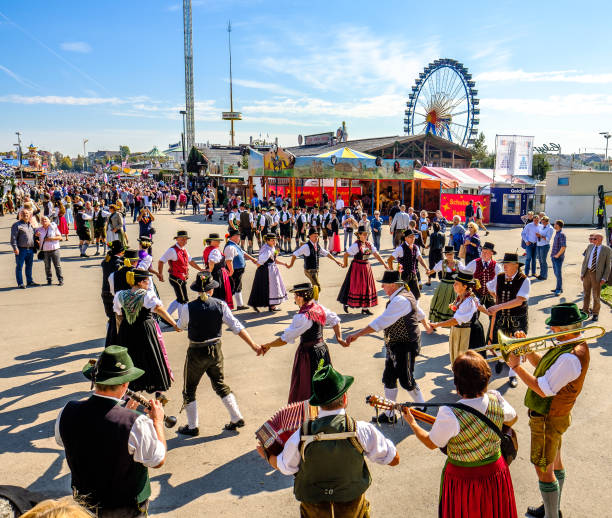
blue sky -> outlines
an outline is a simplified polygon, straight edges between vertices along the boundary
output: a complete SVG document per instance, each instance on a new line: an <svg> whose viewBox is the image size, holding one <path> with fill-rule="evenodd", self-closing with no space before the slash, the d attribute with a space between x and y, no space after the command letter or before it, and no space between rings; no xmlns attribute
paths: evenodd
<svg viewBox="0 0 612 518"><path fill-rule="evenodd" d="M350 138L403 134L404 104L417 75L431 61L444 56L462 61L474 76L481 101L480 127L492 148L495 133L535 135L535 143L559 142L564 152L604 151L599 131L612 130L612 71L608 7L605 2L370 2L268 2L253 0L193 0L193 34L197 142L229 143L229 125L219 119L221 111L229 109L228 61L226 23L231 18L235 109L243 111L244 120L236 124L237 141L248 142L249 136L278 136L282 145L297 145L297 136L335 130L345 119ZM144 150L178 141L181 129L180 109L184 107L184 82L182 1L172 0L49 1L0 2L0 151L11 148L19 129L25 142L71 154L82 152L83 137L89 139L88 149L116 149L122 143L134 150Z"/></svg>

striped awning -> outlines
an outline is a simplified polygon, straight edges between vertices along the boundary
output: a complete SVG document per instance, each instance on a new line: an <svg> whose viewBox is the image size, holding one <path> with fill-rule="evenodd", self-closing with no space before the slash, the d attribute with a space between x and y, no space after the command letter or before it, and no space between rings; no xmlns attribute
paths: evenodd
<svg viewBox="0 0 612 518"><path fill-rule="evenodd" d="M368 154L357 151L347 147L346 147L335 150L317 155L315 156L319 158L324 158L334 156L340 158L346 158L375 159L376 157Z"/></svg>

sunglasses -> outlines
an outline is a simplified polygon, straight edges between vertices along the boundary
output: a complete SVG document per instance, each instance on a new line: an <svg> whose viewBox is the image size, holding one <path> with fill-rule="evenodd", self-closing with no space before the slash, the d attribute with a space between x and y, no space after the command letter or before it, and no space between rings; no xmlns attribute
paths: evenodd
<svg viewBox="0 0 612 518"><path fill-rule="evenodd" d="M587 238L591 241L594 241L598 239L594 237L593 237L591 237Z"/></svg>

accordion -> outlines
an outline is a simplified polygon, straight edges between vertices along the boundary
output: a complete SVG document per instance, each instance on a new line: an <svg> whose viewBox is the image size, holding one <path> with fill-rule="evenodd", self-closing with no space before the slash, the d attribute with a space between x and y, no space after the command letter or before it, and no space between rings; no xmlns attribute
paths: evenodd
<svg viewBox="0 0 612 518"><path fill-rule="evenodd" d="M305 420L311 420L316 418L318 413L318 407L312 407L307 400L290 404L278 411L255 432L256 438L262 445L267 454L278 456L284 448L284 444L295 431L299 428Z"/></svg>

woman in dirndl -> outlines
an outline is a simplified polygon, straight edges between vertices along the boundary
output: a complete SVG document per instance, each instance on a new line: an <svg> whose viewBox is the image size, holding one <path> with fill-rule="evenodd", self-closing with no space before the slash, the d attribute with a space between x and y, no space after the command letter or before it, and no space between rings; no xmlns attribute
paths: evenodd
<svg viewBox="0 0 612 518"><path fill-rule="evenodd" d="M266 234L264 237L265 243L260 249L257 262L257 267L248 303L256 312L259 312L259 307L268 307L269 311L281 311L277 307L279 304L288 299L286 290L277 265L280 264L288 267L287 263L278 260L276 246L277 238L276 234Z"/></svg>
<svg viewBox="0 0 612 518"><path fill-rule="evenodd" d="M134 391L145 391L149 393L168 390L174 378L169 364L162 333L157 323L152 316L153 312L159 315L177 331L179 331L177 324L164 308L160 299L149 290L151 273L145 270L136 269L127 273L126 279L133 288L117 292L113 301L113 308L117 316L118 332L117 340L119 345L126 347L135 365L145 371L144 375L130 383L130 389Z"/></svg>
<svg viewBox="0 0 612 518"><path fill-rule="evenodd" d="M469 349L479 348L485 345L484 331L478 317L479 310L487 312L473 292L475 282L471 273L459 271L454 277L453 289L456 294L456 298L449 307L454 313L450 319L444 321L431 324L432 328L450 327L449 346L450 364L452 365L457 357Z"/></svg>
<svg viewBox="0 0 612 518"><path fill-rule="evenodd" d="M221 243L221 239L218 233L211 233L205 240L206 247L203 252L203 263L212 274L214 280L218 282L218 287L213 290L213 297L225 301L230 309L234 309L232 290L232 284L228 269L226 267L224 255L219 248Z"/></svg>
<svg viewBox="0 0 612 518"><path fill-rule="evenodd" d="M513 486L508 464L501 454L499 436L483 421L468 411L460 408L441 406L429 433L419 425L407 408L403 411L403 416L421 442L431 449L446 447L448 458L442 473L438 514L439 518L517 518L517 512ZM515 409L496 391L488 391L488 385L491 375L491 371L486 361L474 351L468 351L457 357L452 367L456 389L461 398L458 402L486 415L499 429L504 424L510 426L516 422L517 417Z"/></svg>
<svg viewBox="0 0 612 518"><path fill-rule="evenodd" d="M426 273L430 276L437 272L441 272L443 276L435 291L430 305L429 318L430 322L442 322L451 319L455 313L450 307L456 297L453 287L455 274L464 267L463 263L458 259L454 259L454 246L444 246L444 258L436 263L431 270Z"/></svg>
<svg viewBox="0 0 612 518"><path fill-rule="evenodd" d="M69 229L68 223L66 217L67 211L61 201L54 202L58 212L57 216L58 218L58 229L61 235L65 239L63 240L68 241Z"/></svg>
<svg viewBox="0 0 612 518"><path fill-rule="evenodd" d="M343 306L344 311L348 314L349 308L362 308L362 314L373 315L368 308L378 305L377 292L369 260L371 254L388 270L389 268L376 249L367 239L368 231L361 225L357 231L357 240L345 251L343 267L347 267L349 255L353 257L352 261L338 295L337 299Z"/></svg>

